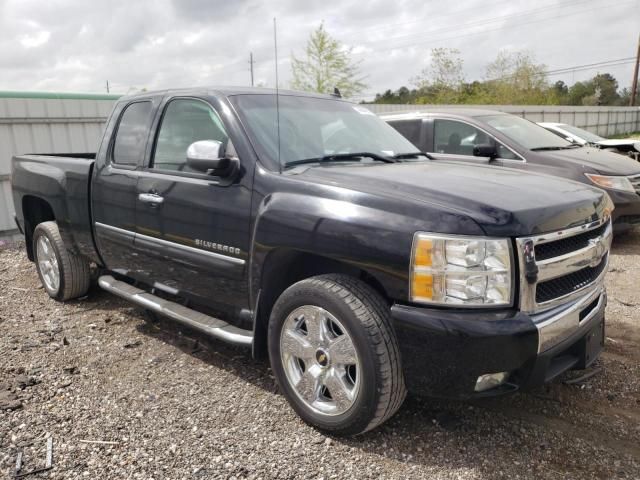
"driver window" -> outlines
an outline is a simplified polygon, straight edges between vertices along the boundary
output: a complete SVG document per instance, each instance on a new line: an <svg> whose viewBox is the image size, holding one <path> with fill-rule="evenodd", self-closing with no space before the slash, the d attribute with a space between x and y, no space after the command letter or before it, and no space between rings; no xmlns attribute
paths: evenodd
<svg viewBox="0 0 640 480"><path fill-rule="evenodd" d="M440 120L436 119L434 123L434 141L435 153L463 155L473 156L473 147L476 145L491 143L489 136L480 130L466 123L452 120Z"/></svg>
<svg viewBox="0 0 640 480"><path fill-rule="evenodd" d="M175 171L201 173L191 169L186 164L186 153L189 146L196 141L205 140L218 140L226 147L229 140L221 120L213 109L207 104L201 101L192 99L177 99L171 101L165 108L156 143L152 164L152 168Z"/></svg>

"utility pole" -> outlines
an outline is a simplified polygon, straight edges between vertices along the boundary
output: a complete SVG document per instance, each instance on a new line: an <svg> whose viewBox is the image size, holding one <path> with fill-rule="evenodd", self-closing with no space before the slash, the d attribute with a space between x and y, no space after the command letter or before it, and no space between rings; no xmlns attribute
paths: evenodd
<svg viewBox="0 0 640 480"><path fill-rule="evenodd" d="M254 64L253 55L251 51L250 53L250 57L249 62L250 66L251 78L251 85L253 88L254 84Z"/></svg>
<svg viewBox="0 0 640 480"><path fill-rule="evenodd" d="M630 106L634 106L636 100L638 80L638 76L640 65L640 35L639 33L638 40L635 67L634 69L633 80L631 88Z"/></svg>
<svg viewBox="0 0 640 480"><path fill-rule="evenodd" d="M109 81L107 79L106 81L106 89L107 93L110 93Z"/></svg>

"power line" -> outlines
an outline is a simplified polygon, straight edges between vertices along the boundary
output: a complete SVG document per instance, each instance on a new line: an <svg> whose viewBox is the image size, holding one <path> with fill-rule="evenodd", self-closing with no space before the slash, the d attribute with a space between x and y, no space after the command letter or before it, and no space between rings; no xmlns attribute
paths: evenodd
<svg viewBox="0 0 640 480"><path fill-rule="evenodd" d="M512 23L494 28L470 32L459 35L447 36L442 37L436 36L431 36L423 37L420 41L415 42L389 46L384 48L375 50L376 53L407 48L417 46L426 43L433 43L451 40L498 31L544 21L547 21L590 12L599 10L603 7L599 6L593 8L574 11L548 17L533 19L524 22ZM590 2L592 0L577 0L579 1L566 2L552 6L548 6L528 10L515 14L506 15L469 22L456 26L456 30L468 28L477 28L489 24L514 18L524 17L541 13L545 13L554 9L577 5ZM424 32L388 38L379 40L359 42L359 45L374 45L383 42L387 43L391 40L399 38L405 38L411 36L421 36L426 33L430 35L438 32L451 30L450 26ZM633 0L629 1L615 4L610 7L625 6L636 2ZM364 55L369 54L369 52L357 52L352 55Z"/></svg>
<svg viewBox="0 0 640 480"><path fill-rule="evenodd" d="M421 18L409 21L392 24L378 25L373 25L368 27L358 28L358 30L341 34L341 38L354 36L358 35L361 36L363 32L374 30L380 31L381 30L387 30L391 28L395 28L412 24L424 22L431 22L436 19L451 17L462 14L468 15L468 14L478 10L485 12L488 6L494 6L502 4L513 4L513 0L508 0L506 1L502 0L497 2L483 4L481 8L475 9L466 9L451 11L447 11L447 13L434 15L427 18Z"/></svg>
<svg viewBox="0 0 640 480"><path fill-rule="evenodd" d="M501 26L497 28L485 29L481 31L471 32L464 34L445 37L434 37L411 43L391 46L380 49L376 49L376 53L407 48L417 46L426 43L432 43L446 41L456 39L503 30L507 28L517 27L543 21L554 20L566 17L590 12L600 10L601 6L596 8L588 9L571 12L561 15L557 15L547 18L533 19L526 22L514 23L507 26ZM629 4L635 3L635 0L624 2L611 5L611 8L628 5ZM354 53L354 55L362 55L366 52Z"/></svg>
<svg viewBox="0 0 640 480"><path fill-rule="evenodd" d="M455 30L480 27L489 24L516 18L526 17L542 13L567 7L574 7L581 4L594 2L591 0L572 0L556 4L522 11L517 13L486 18L463 23L454 26ZM393 41L393 40L418 36L422 36L426 34L430 34L450 31L452 27L443 27L417 33L411 33L389 37L369 42L360 42L358 43L370 44ZM570 13L575 14L580 13L580 11Z"/></svg>
<svg viewBox="0 0 640 480"><path fill-rule="evenodd" d="M533 76L550 75L554 75L576 71L592 70L604 67L608 67L629 64L635 62L635 57L627 57L627 58L605 61L597 62L586 64L578 65L571 67L561 68L550 70L546 70ZM380 92L369 92L356 95L352 98L359 99L374 96ZM508 79L513 77L513 75L487 80L492 81Z"/></svg>

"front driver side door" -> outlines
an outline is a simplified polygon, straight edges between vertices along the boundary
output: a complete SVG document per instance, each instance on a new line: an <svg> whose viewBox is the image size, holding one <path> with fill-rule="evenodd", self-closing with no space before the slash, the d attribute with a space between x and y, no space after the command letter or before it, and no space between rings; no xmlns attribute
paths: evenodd
<svg viewBox="0 0 640 480"><path fill-rule="evenodd" d="M240 176L232 182L191 169L186 162L186 150L194 142L204 140L218 140L225 146L228 155L234 156L234 150L221 117L209 103L197 98L176 97L165 100L148 166L141 173L138 184L137 225L136 246L146 252L144 274L150 283L156 287L214 308L218 312L246 308L248 304L248 289L246 279L248 264L251 187L252 177L242 167Z"/></svg>

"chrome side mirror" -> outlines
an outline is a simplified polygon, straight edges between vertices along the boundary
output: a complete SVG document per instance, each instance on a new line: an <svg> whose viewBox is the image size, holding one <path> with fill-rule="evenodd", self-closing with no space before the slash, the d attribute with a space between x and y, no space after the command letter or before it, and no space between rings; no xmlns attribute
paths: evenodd
<svg viewBox="0 0 640 480"><path fill-rule="evenodd" d="M186 155L186 163L191 169L216 176L227 177L235 173L238 169L239 164L238 159L226 157L226 153L222 142L215 140L203 140L194 142L188 147Z"/></svg>
<svg viewBox="0 0 640 480"><path fill-rule="evenodd" d="M220 155L223 149L221 141L211 140L204 140L202 141L196 141L189 146L186 153L188 166L195 170L206 172L209 170L215 170L219 168L224 155Z"/></svg>

